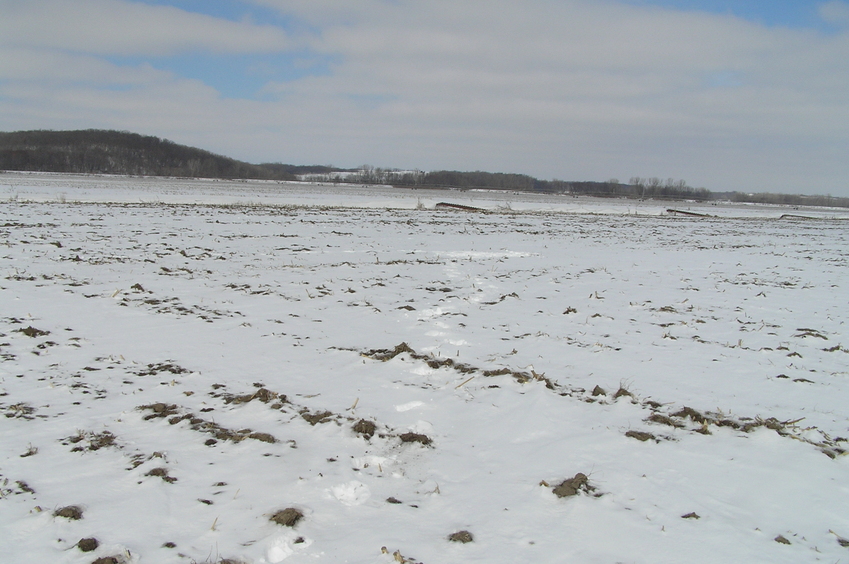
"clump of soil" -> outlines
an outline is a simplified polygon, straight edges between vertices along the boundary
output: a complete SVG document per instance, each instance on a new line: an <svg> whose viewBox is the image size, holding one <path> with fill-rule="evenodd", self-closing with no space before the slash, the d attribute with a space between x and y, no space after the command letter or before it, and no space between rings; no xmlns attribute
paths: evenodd
<svg viewBox="0 0 849 564"><path fill-rule="evenodd" d="M408 432L401 435L400 436L401 441L405 443L417 442L423 445L429 445L432 443L432 439L425 435L411 432Z"/></svg>
<svg viewBox="0 0 849 564"><path fill-rule="evenodd" d="M267 403L273 400L277 400L281 403L288 403L288 399L286 395L271 391L261 386L255 393L236 396L225 395L224 400L226 404L232 403L236 404L247 403L255 399L257 399L263 403Z"/></svg>
<svg viewBox="0 0 849 564"><path fill-rule="evenodd" d="M67 439L67 441L77 445L70 450L73 452L96 451L102 448L116 446L116 437L108 431L100 433L88 432L90 433L80 433ZM88 440L88 447L78 444L86 439Z"/></svg>
<svg viewBox="0 0 849 564"><path fill-rule="evenodd" d="M300 415L313 426L320 423L325 423L330 421L334 414L329 411L323 411L312 414L306 411Z"/></svg>
<svg viewBox="0 0 849 564"><path fill-rule="evenodd" d="M615 393L613 397L615 399L617 399L621 397L628 397L633 398L634 396L632 392L631 392L625 388L620 386L620 387Z"/></svg>
<svg viewBox="0 0 849 564"><path fill-rule="evenodd" d="M257 440L268 443L276 443L277 441L275 437L270 434L266 433L258 432L253 432L248 435L249 438Z"/></svg>
<svg viewBox="0 0 849 564"><path fill-rule="evenodd" d="M76 546L83 552L90 552L95 550L99 545L99 541L95 538L84 538L79 540Z"/></svg>
<svg viewBox="0 0 849 564"><path fill-rule="evenodd" d="M365 438L369 439L375 434L376 430L376 426L374 422L363 419L360 419L357 423L353 425L352 430L356 433L365 436Z"/></svg>
<svg viewBox="0 0 849 564"><path fill-rule="evenodd" d="M700 517L697 513L693 512L681 516L683 517L680 518L687 519L700 519Z"/></svg>
<svg viewBox="0 0 849 564"><path fill-rule="evenodd" d="M16 480L16 484L21 491L27 493L34 494L36 493L34 489L28 485L25 481L20 480Z"/></svg>
<svg viewBox="0 0 849 564"><path fill-rule="evenodd" d="M673 417L687 418L688 417L695 422L701 423L705 424L708 420L704 415L697 411L689 407L686 406L677 412L672 414Z"/></svg>
<svg viewBox="0 0 849 564"><path fill-rule="evenodd" d="M386 499L386 502L390 504L402 504L403 502L394 497L390 497Z"/></svg>
<svg viewBox="0 0 849 564"><path fill-rule="evenodd" d="M452 542L467 543L473 542L474 538L470 532L465 530L460 531L456 532L449 535L448 540Z"/></svg>
<svg viewBox="0 0 849 564"><path fill-rule="evenodd" d="M290 507L276 512L270 517L270 520L275 523L282 526L293 527L304 517L303 513L298 509Z"/></svg>
<svg viewBox="0 0 849 564"><path fill-rule="evenodd" d="M67 506L58 509L52 514L56 517L61 517L66 518L70 520L78 520L82 519L83 515L83 510L78 506Z"/></svg>
<svg viewBox="0 0 849 564"><path fill-rule="evenodd" d="M404 342L403 342L391 349L392 350L384 349L373 349L362 353L362 356L366 356L373 359L385 362L394 358L400 354L405 353L415 354L415 351Z"/></svg>
<svg viewBox="0 0 849 564"><path fill-rule="evenodd" d="M189 372L189 370L169 362L162 363L148 364L146 369L136 373L139 376L146 376L155 375L161 372L168 372L175 375L187 373Z"/></svg>
<svg viewBox="0 0 849 564"><path fill-rule="evenodd" d="M684 425L679 422L672 419L668 416L658 413L654 413L648 417L646 420L655 423L662 424L677 428L682 428Z"/></svg>
<svg viewBox="0 0 849 564"><path fill-rule="evenodd" d="M779 535L773 539L776 542L782 544L790 545L792 543L782 535Z"/></svg>
<svg viewBox="0 0 849 564"><path fill-rule="evenodd" d="M48 331L40 330L31 326L21 329L15 331L22 333L27 336L33 338L49 335L51 333Z"/></svg>
<svg viewBox="0 0 849 564"><path fill-rule="evenodd" d="M151 470L144 475L147 476L154 476L162 478L165 481L169 483L173 483L177 481L177 478L168 475L168 470L163 467L159 467Z"/></svg>
<svg viewBox="0 0 849 564"><path fill-rule="evenodd" d="M122 560L119 560L119 557L111 556L101 557L92 562L92 564L121 564Z"/></svg>
<svg viewBox="0 0 849 564"><path fill-rule="evenodd" d="M155 403L153 404L145 405L137 407L140 410L150 410L154 412L143 417L144 420L149 420L155 418L164 418L176 414L178 409L175 404Z"/></svg>
<svg viewBox="0 0 849 564"><path fill-rule="evenodd" d="M602 388L598 385L596 385L593 389L591 393L592 397L601 396L606 396L607 392Z"/></svg>
<svg viewBox="0 0 849 564"><path fill-rule="evenodd" d="M580 492L590 493L596 489L595 487L589 484L588 477L582 473L578 473L573 477L565 480L553 488L552 492L559 498L572 496L576 495Z"/></svg>
<svg viewBox="0 0 849 564"><path fill-rule="evenodd" d="M644 442L653 439L657 438L651 433L633 430L630 430L625 433L625 436L637 439Z"/></svg>

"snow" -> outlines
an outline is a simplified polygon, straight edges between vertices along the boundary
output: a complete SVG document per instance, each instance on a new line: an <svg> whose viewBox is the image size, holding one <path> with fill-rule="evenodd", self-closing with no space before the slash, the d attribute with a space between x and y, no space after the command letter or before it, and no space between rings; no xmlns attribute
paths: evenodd
<svg viewBox="0 0 849 564"><path fill-rule="evenodd" d="M849 232L841 210L789 210L772 206L687 206L718 217L673 217L668 203L292 184L6 173L0 176L0 531L0 561L87 564L109 555L120 562L426 562L849 562L849 460L844 453L849 435L849 341L846 334ZM559 499L552 489L580 472L591 487ZM276 524L269 517L289 507L304 515L293 527ZM432 209L440 200L488 209L488 214ZM79 521L53 514L67 505L82 508ZM465 530L474 536L470 543L449 542L448 535ZM75 545L84 538L97 538L98 548L85 553ZM778 220L786 212L817 220Z"/></svg>

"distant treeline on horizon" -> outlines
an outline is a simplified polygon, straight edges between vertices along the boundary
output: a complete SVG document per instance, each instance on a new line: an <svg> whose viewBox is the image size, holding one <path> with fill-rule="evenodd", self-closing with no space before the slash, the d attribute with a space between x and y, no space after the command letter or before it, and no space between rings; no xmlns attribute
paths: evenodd
<svg viewBox="0 0 849 564"><path fill-rule="evenodd" d="M712 192L704 188L692 188L682 180L632 177L627 184L613 178L605 182L589 181L541 180L527 175L506 173L441 171L423 172L376 168L367 165L354 169L343 169L330 166L272 163L252 164L155 137L122 131L89 129L72 131L36 130L32 131L0 132L0 170L201 178L250 179L289 181L307 178L317 181L364 184L386 184L403 187L504 190L556 194L586 195L602 197L709 201L713 200L790 205L849 207L849 198L768 193Z"/></svg>

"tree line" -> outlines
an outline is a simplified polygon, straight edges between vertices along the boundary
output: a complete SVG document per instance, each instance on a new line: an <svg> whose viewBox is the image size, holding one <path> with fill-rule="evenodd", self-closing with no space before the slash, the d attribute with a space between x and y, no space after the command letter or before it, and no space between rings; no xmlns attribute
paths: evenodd
<svg viewBox="0 0 849 564"><path fill-rule="evenodd" d="M352 170L325 165L296 165L277 163L251 164L158 138L122 131L88 129L75 131L36 130L0 133L0 170L115 174L130 175L244 179L293 180L304 178L329 182L367 184L386 184L400 187L499 190L602 197L709 201L722 199L738 202L808 206L849 207L849 198L764 193L752 194L737 192L714 193L704 188L691 188L685 180L633 177L626 184L614 178L603 182L585 181L541 180L525 174L482 172L430 171L386 169L365 165Z"/></svg>

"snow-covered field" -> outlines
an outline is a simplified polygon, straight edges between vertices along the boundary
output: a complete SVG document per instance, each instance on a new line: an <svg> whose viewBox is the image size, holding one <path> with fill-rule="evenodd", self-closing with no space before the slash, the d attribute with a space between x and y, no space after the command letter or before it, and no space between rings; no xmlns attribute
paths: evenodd
<svg viewBox="0 0 849 564"><path fill-rule="evenodd" d="M481 193L437 193L297 185L3 174L0 181L0 563L335 562L382 563L849 562L849 304L849 226L841 212L728 206L687 208L721 217L673 217L664 210L685 204L619 202ZM497 210L486 214L432 208L439 200ZM820 219L778 220L784 212Z"/></svg>

